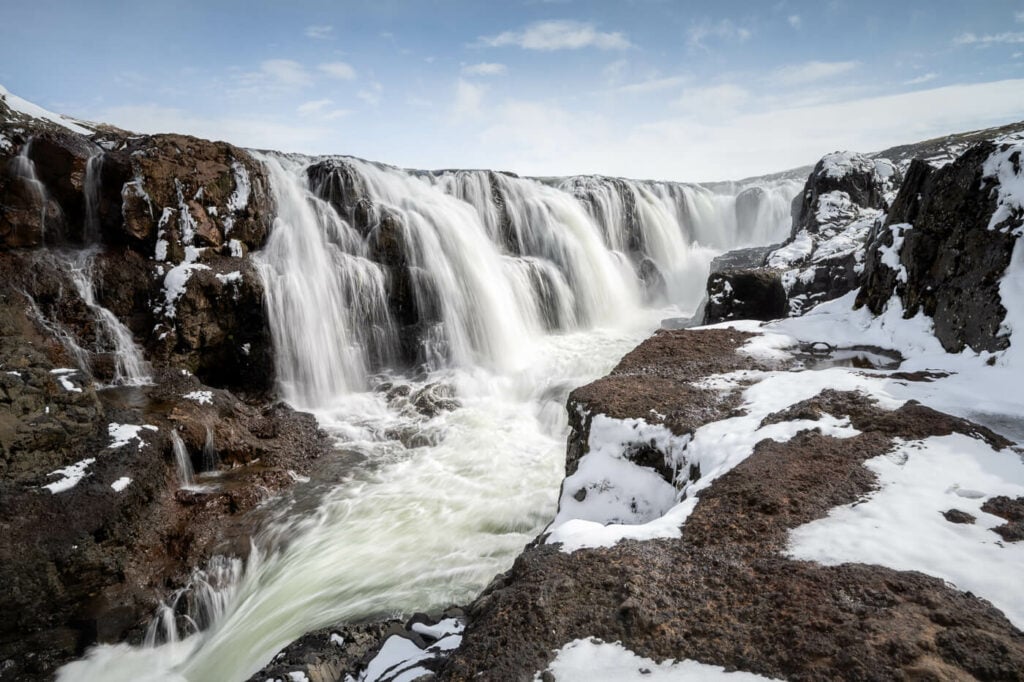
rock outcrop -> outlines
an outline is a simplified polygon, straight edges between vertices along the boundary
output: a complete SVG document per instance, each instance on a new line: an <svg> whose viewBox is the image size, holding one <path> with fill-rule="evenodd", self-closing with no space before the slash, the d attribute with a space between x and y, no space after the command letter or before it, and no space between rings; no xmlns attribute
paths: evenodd
<svg viewBox="0 0 1024 682"><path fill-rule="evenodd" d="M257 521L248 511L308 473L331 446L313 418L268 401L274 375L260 276L248 254L266 242L273 212L263 168L249 153L227 144L176 135L138 136L107 127L28 115L14 109L0 96L0 333L0 582L5 586L0 605L9 616L0 627L0 679L49 679L55 667L97 642L140 641L157 604L215 551L244 557ZM187 470L223 474L215 481L188 485Z"/></svg>
<svg viewBox="0 0 1024 682"><path fill-rule="evenodd" d="M907 178L886 219L872 231L865 264L864 281L856 302L879 315L895 294L909 318L922 311L934 320L935 334L948 352L959 352L968 346L975 351L996 351L1007 347L1009 340L1006 331L1001 329L1006 312L1000 296L1000 274L1006 269L1024 224L1024 211L1012 200L1013 182L1021 182L1024 144L983 142L971 148L953 162L939 169L917 160L910 167Z"/></svg>

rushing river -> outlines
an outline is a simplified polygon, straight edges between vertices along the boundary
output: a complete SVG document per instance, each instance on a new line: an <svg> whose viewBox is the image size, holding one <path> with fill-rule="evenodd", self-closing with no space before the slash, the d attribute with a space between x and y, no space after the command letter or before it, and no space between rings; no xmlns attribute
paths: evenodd
<svg viewBox="0 0 1024 682"><path fill-rule="evenodd" d="M739 209L736 196L687 185L583 178L544 182L479 171L410 173L353 159L314 159L267 154L260 157L268 170L278 212L269 243L256 257L265 284L282 398L298 408L312 411L346 453L358 453L363 465L342 467L323 462L320 473L275 503L246 566L218 558L206 572L221 579L215 590L202 582L207 627L179 640L169 622L157 620L147 646L102 645L60 671L60 680L243 680L264 665L276 651L306 632L344 620L402 614L467 602L552 519L563 468L567 425L564 407L569 390L607 373L622 355L655 330L662 318L692 315L701 300L710 259L726 249L779 241L788 234L789 202L799 188L794 182L762 187ZM357 190L364 199L362 227L337 202L337 188ZM436 410L415 410L408 398L424 390L455 399ZM396 310L394 291L396 267L408 274L411 297ZM417 368L395 376L381 374L398 359ZM383 382L408 388L377 391ZM319 175L306 170L321 163Z"/></svg>

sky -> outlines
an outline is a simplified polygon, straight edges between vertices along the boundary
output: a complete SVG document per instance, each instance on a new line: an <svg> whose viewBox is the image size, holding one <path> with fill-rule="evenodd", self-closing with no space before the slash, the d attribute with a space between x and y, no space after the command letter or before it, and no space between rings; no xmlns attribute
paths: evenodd
<svg viewBox="0 0 1024 682"><path fill-rule="evenodd" d="M491 168L538 176L590 173L682 181L737 179L814 163L822 154L841 149L866 152L949 133L1024 120L1024 0L824 0L815 2L715 0L488 0L365 0L131 1L6 0L0 4L0 83L12 92L54 111L141 132L183 132L251 147L316 154L345 154L412 168Z"/></svg>

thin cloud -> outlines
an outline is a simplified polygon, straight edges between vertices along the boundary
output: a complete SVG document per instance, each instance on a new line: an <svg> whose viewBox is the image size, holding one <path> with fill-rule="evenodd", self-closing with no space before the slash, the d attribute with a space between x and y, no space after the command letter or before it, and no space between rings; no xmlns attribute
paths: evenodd
<svg viewBox="0 0 1024 682"><path fill-rule="evenodd" d="M323 73L329 77L344 80L352 80L356 78L356 72L352 66L344 62L331 62L320 64L318 68Z"/></svg>
<svg viewBox="0 0 1024 682"><path fill-rule="evenodd" d="M1006 32L998 34L979 35L969 32L960 35L953 39L954 44L959 45L973 45L985 47L997 44L1015 44L1024 43L1024 32Z"/></svg>
<svg viewBox="0 0 1024 682"><path fill-rule="evenodd" d="M787 21L792 28L797 29L801 28L802 22L801 16L796 14L788 16Z"/></svg>
<svg viewBox="0 0 1024 682"><path fill-rule="evenodd" d="M737 85L728 83L707 87L689 88L683 92L681 96L670 103L675 109L692 115L698 118L708 118L717 119L721 117L734 115L752 100L751 92Z"/></svg>
<svg viewBox="0 0 1024 682"><path fill-rule="evenodd" d="M621 32L600 32L593 24L567 20L538 21L519 31L507 31L492 37L480 37L475 46L494 47L517 46L523 49L545 51L586 48L591 47L604 50L624 50L633 46Z"/></svg>
<svg viewBox="0 0 1024 682"><path fill-rule="evenodd" d="M378 82L373 82L366 88L357 92L356 96L371 106L376 106L379 104L383 90L383 86Z"/></svg>
<svg viewBox="0 0 1024 682"><path fill-rule="evenodd" d="M241 74L239 80L244 89L285 90L293 90L308 87L313 83L313 77L301 64L295 61L286 59L273 59L262 61L258 71Z"/></svg>
<svg viewBox="0 0 1024 682"><path fill-rule="evenodd" d="M467 119L480 117L481 107L486 90L486 86L459 79L456 84L455 98L451 108L451 119L457 123Z"/></svg>
<svg viewBox="0 0 1024 682"><path fill-rule="evenodd" d="M297 107L296 112L303 116L319 118L325 120L333 120L347 115L352 112L346 109L333 107L333 101L329 99L321 99L306 102Z"/></svg>
<svg viewBox="0 0 1024 682"><path fill-rule="evenodd" d="M1016 22L1020 23L1024 23L1024 11L1019 11L1014 14Z"/></svg>
<svg viewBox="0 0 1024 682"><path fill-rule="evenodd" d="M333 26L329 25L312 25L305 28L305 35L310 38L317 40L328 40L333 38Z"/></svg>
<svg viewBox="0 0 1024 682"><path fill-rule="evenodd" d="M501 75L507 72L507 68L505 64L497 63L484 62L465 66L461 69L461 73L465 75L486 76L492 76Z"/></svg>
<svg viewBox="0 0 1024 682"><path fill-rule="evenodd" d="M779 85L788 86L799 86L832 78L847 73L856 69L860 63L855 61L831 62L812 61L799 64L791 65L779 68L772 75L771 80Z"/></svg>
<svg viewBox="0 0 1024 682"><path fill-rule="evenodd" d="M704 20L690 27L688 31L688 44L690 48L708 49L707 42L711 38L743 43L753 35L751 30L737 25L729 19L723 19L715 24L709 20Z"/></svg>
<svg viewBox="0 0 1024 682"><path fill-rule="evenodd" d="M655 78L623 85L611 89L611 92L627 94L642 94L661 91L675 88L686 84L691 78L686 75L677 75L667 77Z"/></svg>
<svg viewBox="0 0 1024 682"><path fill-rule="evenodd" d="M933 72L929 72L915 78L904 81L904 85L916 85L926 83L934 80L938 78L938 74Z"/></svg>

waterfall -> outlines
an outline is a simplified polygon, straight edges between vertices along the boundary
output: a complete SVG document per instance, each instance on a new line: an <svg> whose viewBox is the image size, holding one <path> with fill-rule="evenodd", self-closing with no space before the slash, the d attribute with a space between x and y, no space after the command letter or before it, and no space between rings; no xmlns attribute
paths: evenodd
<svg viewBox="0 0 1024 682"><path fill-rule="evenodd" d="M219 459L215 443L213 430L207 425L203 451L203 471L212 472L218 471L219 463Z"/></svg>
<svg viewBox="0 0 1024 682"><path fill-rule="evenodd" d="M88 244L94 244L99 242L101 238L100 210L101 175L104 155L102 150L87 158L83 188L85 211L83 233L83 243Z"/></svg>
<svg viewBox="0 0 1024 682"><path fill-rule="evenodd" d="M94 278L94 265L98 251L91 249L69 253L54 251L53 255L62 265L62 269L67 273L79 296L92 313L96 324L96 352L103 352L109 348L114 360L114 370L113 385L144 385L151 382L151 368L145 360L130 331L111 311L97 302L96 298Z"/></svg>
<svg viewBox="0 0 1024 682"><path fill-rule="evenodd" d="M194 486L195 482L195 477L190 454L186 445L176 430L172 429L171 434L172 445L175 459L179 482L179 487L184 488L190 488Z"/></svg>
<svg viewBox="0 0 1024 682"><path fill-rule="evenodd" d="M568 427L564 407L569 390L604 375L666 317L692 314L702 298L710 260L722 250L785 237L789 224L768 210L761 215L773 224L751 225L745 208L788 203L798 188L771 185L740 208L736 195L699 186L591 177L544 181L485 171L411 172L344 157L317 158L260 153L278 211L266 246L254 255L264 284L279 387L283 398L299 408L315 410L319 423L343 449L364 456L366 465L331 471L334 457L321 458L324 480L293 489L254 541L258 549L229 589L214 592L217 609L204 630L175 596L157 616L148 649L100 646L59 672L59 680L105 679L245 680L294 638L323 626L467 603L542 530L555 513ZM452 404L426 414L382 389L386 381L398 396L448 391ZM191 463L179 434L171 433L180 468Z"/></svg>
<svg viewBox="0 0 1024 682"><path fill-rule="evenodd" d="M38 198L40 205L40 225L41 237L45 238L45 229L48 197L45 186L38 178L35 165L30 156L32 142L31 137L21 149L20 153L11 160L14 175L22 179L30 189L31 193Z"/></svg>

